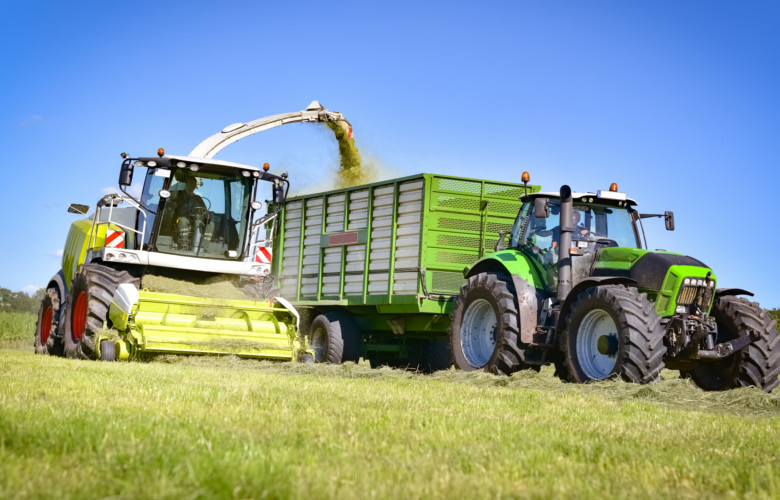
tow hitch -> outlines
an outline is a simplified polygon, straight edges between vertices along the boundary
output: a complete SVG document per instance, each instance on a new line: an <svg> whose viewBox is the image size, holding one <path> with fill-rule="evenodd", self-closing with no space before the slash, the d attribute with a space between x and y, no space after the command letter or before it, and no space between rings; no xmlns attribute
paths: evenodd
<svg viewBox="0 0 780 500"><path fill-rule="evenodd" d="M758 340L759 335L752 330L749 335L716 345L712 350L699 350L696 356L700 359L720 359L729 356L735 352L745 347L755 340Z"/></svg>

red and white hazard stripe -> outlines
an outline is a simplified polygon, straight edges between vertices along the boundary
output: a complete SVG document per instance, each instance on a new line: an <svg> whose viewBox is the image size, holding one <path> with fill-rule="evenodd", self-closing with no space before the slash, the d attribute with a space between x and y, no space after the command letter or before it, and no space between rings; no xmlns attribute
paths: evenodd
<svg viewBox="0 0 780 500"><path fill-rule="evenodd" d="M124 232L120 230L109 230L106 235L105 246L109 248L124 248Z"/></svg>
<svg viewBox="0 0 780 500"><path fill-rule="evenodd" d="M270 264L272 259L272 255L270 250L263 246L258 245L255 257L255 261L259 263L266 263Z"/></svg>

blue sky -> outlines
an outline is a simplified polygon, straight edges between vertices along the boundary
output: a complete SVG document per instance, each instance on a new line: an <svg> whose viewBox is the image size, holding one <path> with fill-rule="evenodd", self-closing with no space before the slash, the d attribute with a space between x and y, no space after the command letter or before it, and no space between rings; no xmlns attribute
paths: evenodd
<svg viewBox="0 0 780 500"><path fill-rule="evenodd" d="M105 188L116 186L121 152L149 156L162 146L171 154L184 154L228 124L303 109L313 98L350 119L361 154L381 167L386 176L433 172L519 182L521 171L530 170L533 182L555 191L565 182L578 191L603 189L616 182L648 212L675 210L677 231L667 233L658 219L647 224L649 245L698 257L713 268L721 286L751 289L764 307L780 307L780 290L774 249L780 247L775 198L780 176L780 4L768 1L538 2L240 2L12 2L0 6L2 145L4 159L0 198L5 216L0 219L0 286L20 291L43 285L60 267L58 255L73 217L65 211L69 202L94 204ZM268 161L276 171L288 171L296 189L314 189L329 182L338 163L336 143L324 127L300 123L259 134L226 148L217 158L258 165Z"/></svg>

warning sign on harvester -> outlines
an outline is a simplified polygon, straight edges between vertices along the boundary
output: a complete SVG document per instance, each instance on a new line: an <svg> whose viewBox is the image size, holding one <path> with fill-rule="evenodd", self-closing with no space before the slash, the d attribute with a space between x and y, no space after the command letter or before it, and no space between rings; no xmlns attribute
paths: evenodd
<svg viewBox="0 0 780 500"><path fill-rule="evenodd" d="M108 230L106 234L105 245L108 248L124 248L124 232L120 230Z"/></svg>
<svg viewBox="0 0 780 500"><path fill-rule="evenodd" d="M257 245L256 250L255 261L259 263L266 263L270 264L272 257L271 251L266 247Z"/></svg>

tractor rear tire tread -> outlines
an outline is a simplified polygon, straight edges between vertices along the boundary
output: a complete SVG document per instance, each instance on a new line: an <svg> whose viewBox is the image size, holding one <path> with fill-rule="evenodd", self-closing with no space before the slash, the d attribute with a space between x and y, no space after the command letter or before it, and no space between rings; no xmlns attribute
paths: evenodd
<svg viewBox="0 0 780 500"><path fill-rule="evenodd" d="M458 368L467 371L482 370L496 374L509 375L526 367L523 347L520 342L520 335L518 323L518 313L512 280L508 275L491 272L485 272L471 276L461 288L459 295L455 297L451 318L450 338L453 364ZM484 366L472 366L467 360L462 347L461 330L462 320L468 306L474 299L482 299L487 301L494 307L497 323L496 346L492 355Z"/></svg>

